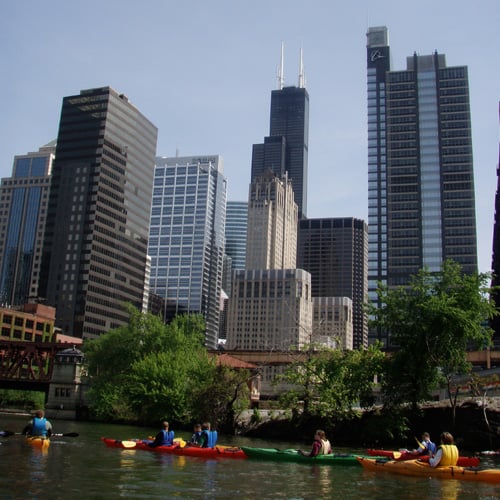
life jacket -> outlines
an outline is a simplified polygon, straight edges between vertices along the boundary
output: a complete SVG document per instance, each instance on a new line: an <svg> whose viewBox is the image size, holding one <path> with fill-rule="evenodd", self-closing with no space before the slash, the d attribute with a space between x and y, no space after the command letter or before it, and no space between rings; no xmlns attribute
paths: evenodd
<svg viewBox="0 0 500 500"><path fill-rule="evenodd" d="M32 421L32 427L30 433L33 436L41 436L46 437L47 435L46 422L47 422L45 417L40 418L36 417L34 417Z"/></svg>
<svg viewBox="0 0 500 500"><path fill-rule="evenodd" d="M430 454L432 456L436 453L437 449L437 447L435 443L429 440L426 444L426 448L429 455Z"/></svg>
<svg viewBox="0 0 500 500"><path fill-rule="evenodd" d="M210 448L211 448L215 447L217 442L218 436L217 431L215 431L203 430L202 433L206 435L206 440L203 447Z"/></svg>
<svg viewBox="0 0 500 500"><path fill-rule="evenodd" d="M319 452L318 455L325 455L329 454L331 449L331 445L328 439L323 440L322 438L321 443L321 447Z"/></svg>
<svg viewBox="0 0 500 500"><path fill-rule="evenodd" d="M169 430L171 431L162 430L161 432L163 433L163 439L160 445L171 445L173 444L174 436L174 431Z"/></svg>
<svg viewBox="0 0 500 500"><path fill-rule="evenodd" d="M455 466L457 463L459 455L458 448L454 445L447 445L443 444L439 447L442 451L442 455L440 460L438 466Z"/></svg>

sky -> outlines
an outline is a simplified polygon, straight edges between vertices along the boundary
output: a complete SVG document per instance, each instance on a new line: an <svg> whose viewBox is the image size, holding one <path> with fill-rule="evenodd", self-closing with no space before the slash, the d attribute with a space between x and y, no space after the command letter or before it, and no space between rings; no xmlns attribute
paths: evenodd
<svg viewBox="0 0 500 500"><path fill-rule="evenodd" d="M36 150L56 138L63 96L79 94L82 89L109 86L124 94L158 129L157 156L222 155L228 184L228 200L246 200L250 178L252 144L261 143L269 133L270 92L277 87L277 71L283 41L285 85L298 85L300 51L302 47L307 89L310 97L309 160L307 217L355 217L367 220L367 149L366 32L370 26L388 26L392 70L406 70L406 58L416 53L426 55L437 51L446 56L447 66L468 66L470 90L478 235L479 272L490 272L496 184L499 157L500 45L500 0L345 0L113 0L2 0L0 7L0 177L11 176L14 156Z"/></svg>

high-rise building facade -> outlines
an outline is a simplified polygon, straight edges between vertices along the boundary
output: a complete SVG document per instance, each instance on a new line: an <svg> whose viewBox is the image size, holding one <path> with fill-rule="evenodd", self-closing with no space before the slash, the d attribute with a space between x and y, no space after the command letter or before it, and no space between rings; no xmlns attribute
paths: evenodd
<svg viewBox="0 0 500 500"><path fill-rule="evenodd" d="M167 319L181 313L199 313L204 316L206 324L206 347L217 348L221 302L223 264L225 241L225 224L227 181L223 174L223 161L219 155L206 156L178 157L157 157L156 161L149 243L149 254L151 258L151 292L165 299L165 315Z"/></svg>
<svg viewBox="0 0 500 500"><path fill-rule="evenodd" d="M123 306L127 302L142 310L147 263L147 246L157 135L157 129L125 96L108 87L80 91L79 95L65 97L63 101L52 176L44 242L42 273L40 279L40 294L46 298L49 305L56 307L56 324L66 334L82 338L93 338L128 322L128 315Z"/></svg>
<svg viewBox="0 0 500 500"><path fill-rule="evenodd" d="M297 266L311 273L312 298L327 297L347 297L352 300L352 311L353 339L351 343L355 348L368 346L368 320L364 308L368 295L368 230L366 222L360 219L352 218L319 218L315 219L300 220L299 226Z"/></svg>
<svg viewBox="0 0 500 500"><path fill-rule="evenodd" d="M301 57L298 86L283 86L282 65L279 80L279 88L272 91L270 113L270 131L263 144L254 144L252 154L251 182L257 177L261 177L267 170L272 170L279 179L286 172L292 183L293 190L299 213L299 218L306 218L307 212L308 143L309 123L309 96L304 84L303 66Z"/></svg>
<svg viewBox="0 0 500 500"><path fill-rule="evenodd" d="M298 225L298 209L294 199L292 185L286 173L279 179L272 171L268 170L261 176L253 179L249 189L247 239L246 258L246 269L290 269L296 267L297 229Z"/></svg>
<svg viewBox="0 0 500 500"><path fill-rule="evenodd" d="M376 289L379 282L395 287L407 285L410 277L425 267L431 272L440 270L443 260L452 259L462 265L465 273L477 272L477 248L470 109L467 66L447 67L444 55L436 53L422 56L415 54L407 59L407 70L395 71L391 69L387 27L377 27L368 29L367 39L368 128L369 297L376 304ZM386 341L381 332L373 332L373 336Z"/></svg>
<svg viewBox="0 0 500 500"><path fill-rule="evenodd" d="M292 349L298 349L311 342L313 304L311 294L311 275L302 269L250 269L234 272L231 296L228 311L227 345L228 349L253 350L268 350L288 351Z"/></svg>
<svg viewBox="0 0 500 500"><path fill-rule="evenodd" d="M228 201L226 208L225 241L225 254L231 258L231 265L232 269L245 269L246 255L247 224L248 220L248 202L244 201Z"/></svg>
<svg viewBox="0 0 500 500"><path fill-rule="evenodd" d="M12 177L1 179L0 192L0 304L19 306L38 298L38 283L40 272L44 232L49 196L50 178L55 149L55 144L51 143L40 148L38 152L15 156Z"/></svg>

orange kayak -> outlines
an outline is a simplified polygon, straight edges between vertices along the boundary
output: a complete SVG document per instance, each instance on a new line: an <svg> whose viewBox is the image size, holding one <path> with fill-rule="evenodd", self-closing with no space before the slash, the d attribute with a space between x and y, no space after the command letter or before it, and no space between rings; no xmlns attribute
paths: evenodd
<svg viewBox="0 0 500 500"><path fill-rule="evenodd" d="M27 438L26 436L26 441L29 445L42 450L44 451L48 450L48 449L50 445L50 439L45 437L33 436L28 436Z"/></svg>
<svg viewBox="0 0 500 500"><path fill-rule="evenodd" d="M417 457L413 454L409 452L405 451L395 451L376 449L368 449L366 453L370 456L387 457L393 460L401 461L404 460L413 460L417 458L422 461L426 462L429 460L429 456L421 456ZM458 466L467 467L475 467L479 466L480 462L480 457L473 457L459 456L457 464Z"/></svg>
<svg viewBox="0 0 500 500"><path fill-rule="evenodd" d="M436 477L444 479L449 479L473 481L482 481L492 483L500 483L500 469L479 469L454 466L431 467L428 463L413 459L414 460L399 461L383 459L357 457L358 462L362 465L364 469L377 472L388 472L402 475L415 476Z"/></svg>

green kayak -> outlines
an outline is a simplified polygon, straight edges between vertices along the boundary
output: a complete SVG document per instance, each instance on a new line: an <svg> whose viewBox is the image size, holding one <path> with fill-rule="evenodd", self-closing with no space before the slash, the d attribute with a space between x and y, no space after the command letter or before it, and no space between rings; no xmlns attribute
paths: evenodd
<svg viewBox="0 0 500 500"><path fill-rule="evenodd" d="M292 462L327 465L359 465L356 459L356 455L350 454L338 454L320 455L313 457L304 456L294 449L287 449L283 450L272 448L255 448L242 446L241 448L250 459L260 459L277 461Z"/></svg>

